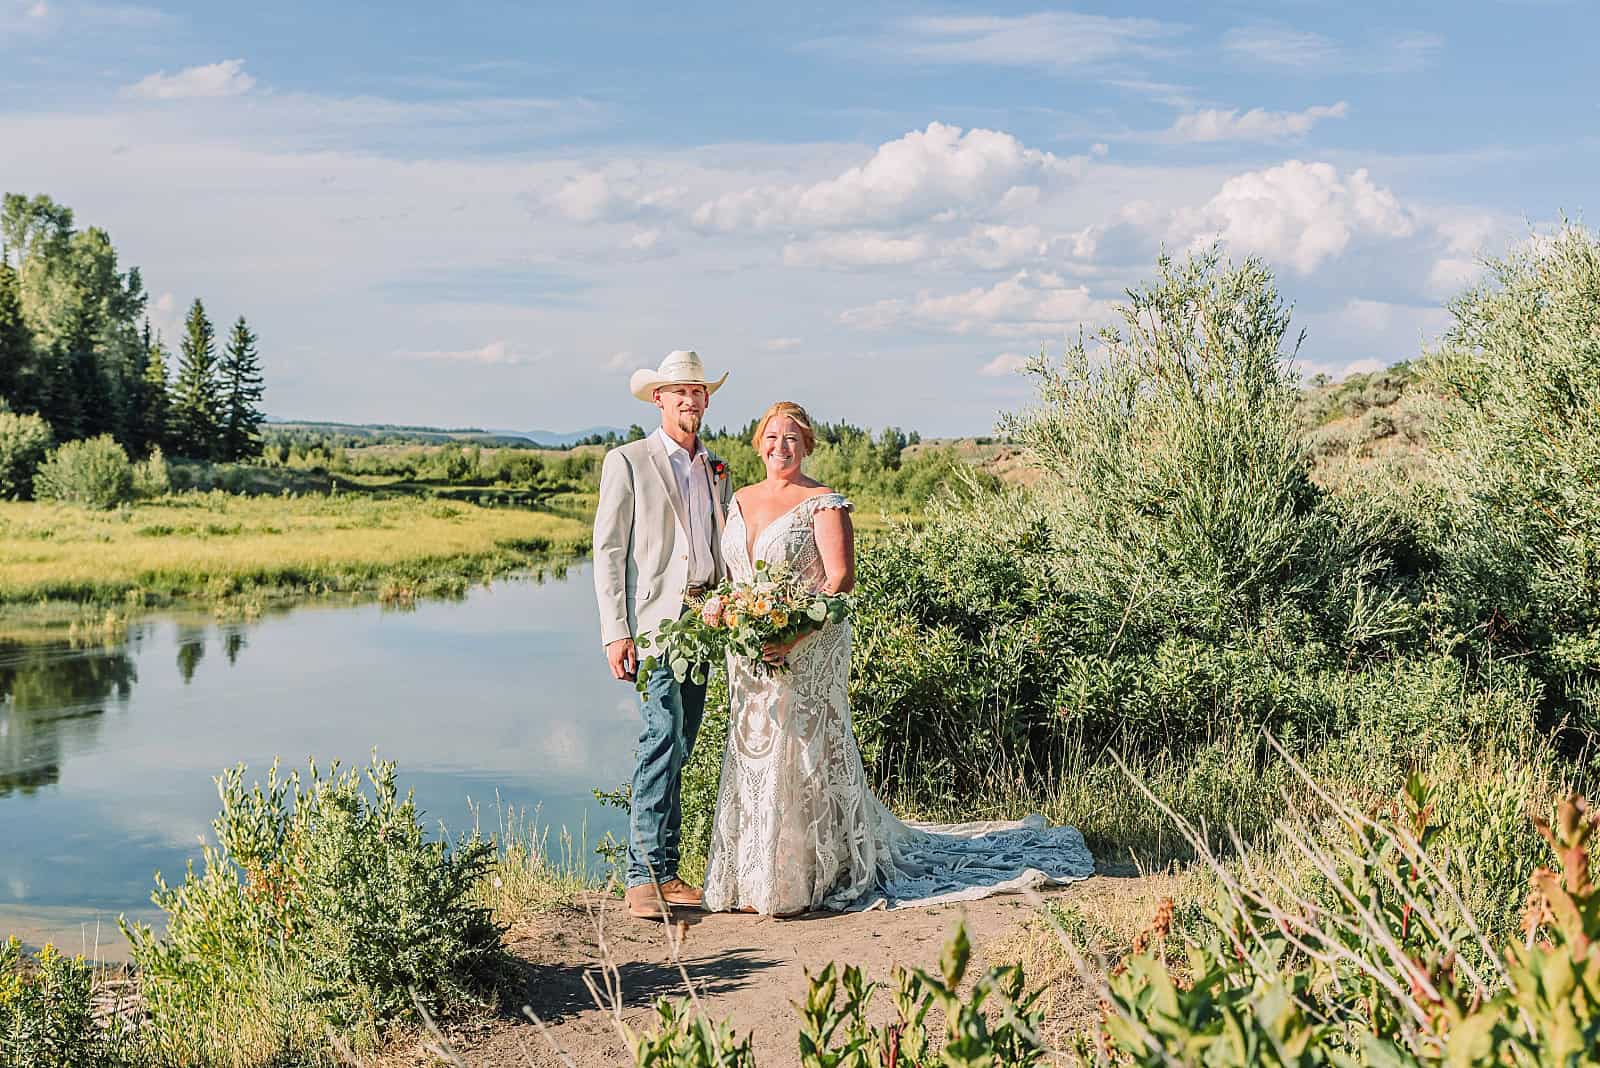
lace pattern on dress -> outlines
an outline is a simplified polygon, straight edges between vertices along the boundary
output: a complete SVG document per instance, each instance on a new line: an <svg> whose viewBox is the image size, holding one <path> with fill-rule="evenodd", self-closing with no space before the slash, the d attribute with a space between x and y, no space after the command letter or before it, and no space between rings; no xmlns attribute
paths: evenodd
<svg viewBox="0 0 1600 1068"><path fill-rule="evenodd" d="M705 888L706 907L717 910L751 907L764 914L789 913L819 908L846 910L970 899L1004 891L1082 878L1093 872L1093 861L1078 831L1069 827L1049 828L1039 816L1017 823L984 823L953 826L911 825L898 820L870 791L853 731L848 696L852 634L849 622L826 625L794 647L787 673L757 672L739 658L729 657L730 728L722 765ZM748 554L746 524L736 501L724 531L722 550L734 582L752 579L755 559L787 563L816 590L826 578L814 535L813 518L818 510L854 507L842 494L824 493L801 502L762 531Z"/></svg>

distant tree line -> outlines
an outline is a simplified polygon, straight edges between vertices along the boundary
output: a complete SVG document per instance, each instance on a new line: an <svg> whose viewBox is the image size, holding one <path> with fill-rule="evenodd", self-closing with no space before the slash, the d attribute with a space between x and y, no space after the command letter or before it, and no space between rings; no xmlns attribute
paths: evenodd
<svg viewBox="0 0 1600 1068"><path fill-rule="evenodd" d="M148 299L138 267L120 270L110 236L99 227L75 230L72 210L43 195L5 194L0 203L0 399L14 411L38 413L59 442L110 434L131 456L143 456L158 448L180 456L213 461L235 461L255 456L260 452L263 384L256 336L241 315L219 348L215 329L199 298L189 307L173 376L171 355L146 315Z"/></svg>

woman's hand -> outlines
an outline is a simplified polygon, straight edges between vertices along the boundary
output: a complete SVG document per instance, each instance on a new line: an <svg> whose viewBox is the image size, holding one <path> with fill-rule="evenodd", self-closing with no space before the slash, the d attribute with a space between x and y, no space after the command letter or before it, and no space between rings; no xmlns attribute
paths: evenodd
<svg viewBox="0 0 1600 1068"><path fill-rule="evenodd" d="M767 643L763 648L762 658L764 662L775 667L786 666L786 657L802 639L798 636L785 642L777 643Z"/></svg>

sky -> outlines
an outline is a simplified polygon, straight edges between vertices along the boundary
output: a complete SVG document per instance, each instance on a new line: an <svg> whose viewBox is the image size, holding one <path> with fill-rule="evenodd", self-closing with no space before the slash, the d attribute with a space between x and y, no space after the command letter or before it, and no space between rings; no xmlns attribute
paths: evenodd
<svg viewBox="0 0 1600 1068"><path fill-rule="evenodd" d="M1229 256L1265 258L1306 337L1297 369L1339 377L1419 355L1448 323L1447 299L1481 277L1482 259L1595 206L1600 160L1600 6L1585 0L1388 3L820 4L270 3L79 3L72 0L0 0L0 191L48 194L110 233L125 263L142 268L155 325L175 344L184 310L198 296L221 325L243 313L259 335L273 417L562 431L651 420L625 387L630 372L687 347L730 381L711 403L711 425L742 425L776 399L800 400L818 418L939 435L981 434L1034 396L1022 361L1114 320L1126 289L1152 277L1157 256L1221 244Z"/></svg>

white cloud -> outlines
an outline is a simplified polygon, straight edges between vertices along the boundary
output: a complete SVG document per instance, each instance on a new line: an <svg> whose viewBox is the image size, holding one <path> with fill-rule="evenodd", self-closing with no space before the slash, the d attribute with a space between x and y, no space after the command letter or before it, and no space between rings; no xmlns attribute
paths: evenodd
<svg viewBox="0 0 1600 1068"><path fill-rule="evenodd" d="M1272 141L1302 136L1324 119L1345 117L1348 112L1348 104L1342 101L1332 105L1313 106L1299 112L1275 112L1257 108L1242 112L1237 109L1207 109L1180 115L1161 139L1173 142Z"/></svg>
<svg viewBox="0 0 1600 1068"><path fill-rule="evenodd" d="M920 237L894 237L871 232L839 233L786 244L783 251L784 265L792 267L865 267L902 265L926 258L929 252L928 242Z"/></svg>
<svg viewBox="0 0 1600 1068"><path fill-rule="evenodd" d="M802 344L801 339L796 337L776 337L765 340L761 346L764 350L774 352L785 352L797 350Z"/></svg>
<svg viewBox="0 0 1600 1068"><path fill-rule="evenodd" d="M631 351L619 351L613 353L602 362L602 367L607 370L614 371L634 365L636 361Z"/></svg>
<svg viewBox="0 0 1600 1068"><path fill-rule="evenodd" d="M1275 24L1231 28L1222 38L1223 48L1236 58L1304 74L1349 73L1398 73L1418 70L1429 65L1443 45L1443 39L1429 32L1395 33L1353 45L1340 42L1318 33Z"/></svg>
<svg viewBox="0 0 1600 1068"><path fill-rule="evenodd" d="M1068 12L1052 12L1015 16L921 16L896 20L890 32L871 46L896 60L955 64L1039 68L1062 71L1099 64L1129 56L1153 56L1165 51L1159 42L1175 33L1174 29L1152 18L1116 17ZM837 40L828 43L851 47L854 43Z"/></svg>
<svg viewBox="0 0 1600 1068"><path fill-rule="evenodd" d="M247 92L255 85L255 79L243 71L243 59L230 59L211 64L188 68L170 76L163 71L150 75L126 89L130 95L151 99L166 100L236 96Z"/></svg>
<svg viewBox="0 0 1600 1068"><path fill-rule="evenodd" d="M442 350L410 351L401 353L404 357L421 360L508 366L532 363L540 357L515 347L509 341L495 340L477 348L462 350Z"/></svg>
<svg viewBox="0 0 1600 1068"><path fill-rule="evenodd" d="M941 296L925 292L910 300L888 299L844 312L839 318L844 324L862 329L877 330L906 326L959 335L1028 338L1059 335L1078 326L1104 322L1112 312L1112 304L1092 297L1085 285L1072 286L1055 273L1022 271L994 285Z"/></svg>
<svg viewBox="0 0 1600 1068"><path fill-rule="evenodd" d="M986 129L967 130L933 121L928 127L881 145L867 161L830 179L809 185L756 187L729 193L702 204L693 214L693 223L701 229L726 232L792 226L826 228L876 225L937 216L941 211L980 212L1006 196L1015 187L1081 175L1084 161L1028 148L1010 134Z"/></svg>
<svg viewBox="0 0 1600 1068"><path fill-rule="evenodd" d="M631 220L650 210L670 207L686 193L683 187L659 184L660 176L632 162L625 161L568 178L556 192L548 197L548 202L569 219L579 222Z"/></svg>
<svg viewBox="0 0 1600 1068"><path fill-rule="evenodd" d="M979 368L978 374L988 377L1006 377L1017 374L1029 364L1029 358L1015 353L1000 353Z"/></svg>
<svg viewBox="0 0 1600 1068"><path fill-rule="evenodd" d="M1290 160L1276 167L1239 175L1227 180L1217 194L1198 212L1180 212L1177 222L1178 236L1197 248L1217 239L1235 249L1286 263L1304 275L1326 260L1342 254L1355 237L1397 238L1410 236L1417 228L1416 219L1389 190L1377 186L1363 167L1343 176L1330 164Z"/></svg>

